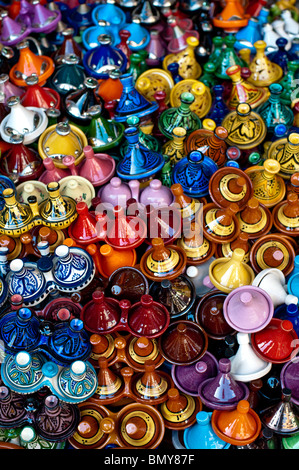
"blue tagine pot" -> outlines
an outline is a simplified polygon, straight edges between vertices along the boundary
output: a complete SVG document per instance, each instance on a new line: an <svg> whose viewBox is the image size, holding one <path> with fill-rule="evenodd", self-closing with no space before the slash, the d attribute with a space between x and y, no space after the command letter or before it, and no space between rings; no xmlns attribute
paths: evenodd
<svg viewBox="0 0 299 470"><path fill-rule="evenodd" d="M14 355L7 354L1 365L1 377L5 385L15 392L22 394L29 394L34 393L46 387L61 400L67 403L80 403L91 397L95 392L98 385L97 374L93 366L87 361L75 360L68 366L60 366L50 361L41 353L37 352L30 353L25 351L21 351Z"/></svg>
<svg viewBox="0 0 299 470"><path fill-rule="evenodd" d="M124 53L120 50L111 46L111 36L103 34L98 37L99 46L89 50L84 54L83 61L83 65L87 74L92 77L99 79L109 79L109 72L113 69L117 69L124 73L126 69L127 65L127 59Z"/></svg>
<svg viewBox="0 0 299 470"><path fill-rule="evenodd" d="M192 426L186 429L185 429L183 437L186 449L228 449L230 446L230 444L220 439L215 433L211 425L211 420L212 412L200 411L196 416L197 422Z"/></svg>
<svg viewBox="0 0 299 470"><path fill-rule="evenodd" d="M165 162L163 155L147 148L139 142L139 130L135 127L130 127L124 130L124 134L128 143L124 157L119 163L116 170L118 177L124 180L141 179L147 179L153 176L161 170Z"/></svg>
<svg viewBox="0 0 299 470"><path fill-rule="evenodd" d="M193 151L188 154L188 156L182 159L174 166L172 175L174 183L180 183L185 195L192 197L202 197L209 194L209 181L212 175L217 171L218 167L216 163L211 159L198 151Z"/></svg>
<svg viewBox="0 0 299 470"><path fill-rule="evenodd" d="M98 23L99 25L90 27L85 29L82 34L82 42L85 49L88 50L95 48L99 45L98 39L100 35L104 34L110 36L111 40L111 44L113 47L120 43L119 30L119 26L117 16L116 18L112 18L110 24L107 24L103 21Z"/></svg>
<svg viewBox="0 0 299 470"><path fill-rule="evenodd" d="M150 41L150 33L140 24L140 20L139 17L133 17L131 23L129 23L125 24L124 29L130 32L131 36L129 42L128 41L129 48L133 51L144 50L148 45Z"/></svg>
<svg viewBox="0 0 299 470"><path fill-rule="evenodd" d="M115 0L106 0L108 1L104 4L97 5L93 10L91 15L93 23L97 25L102 21L108 22L110 23L115 20L117 21L120 29L122 29L126 21L126 16L123 10L116 5L115 4Z"/></svg>
<svg viewBox="0 0 299 470"><path fill-rule="evenodd" d="M129 116L136 116L140 118L147 116L154 112L158 109L158 103L149 101L141 94L137 90L134 85L133 74L127 73L121 76L121 82L123 86L122 94L115 110L115 115L114 120L120 122L126 122Z"/></svg>

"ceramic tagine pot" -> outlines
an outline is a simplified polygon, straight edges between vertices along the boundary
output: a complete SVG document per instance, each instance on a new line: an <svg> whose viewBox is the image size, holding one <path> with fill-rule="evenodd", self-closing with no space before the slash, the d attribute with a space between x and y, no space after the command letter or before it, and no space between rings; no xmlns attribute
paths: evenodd
<svg viewBox="0 0 299 470"><path fill-rule="evenodd" d="M92 333L99 334L109 334L119 330L125 330L136 336L152 338L157 337L162 334L167 329L170 319L169 313L163 305L155 302L151 296L144 294L140 301L131 306L131 302L124 300L118 301L112 298L108 298L101 292L97 291L93 293L92 300L85 305L81 312L81 316L85 324L86 329Z"/></svg>
<svg viewBox="0 0 299 470"><path fill-rule="evenodd" d="M53 60L49 57L41 55L37 55L33 53L29 47L29 43L27 39L18 44L19 58L17 62L11 69L9 73L10 78L13 83L18 86L22 87L26 86L25 79L32 75L38 75L38 82L41 86L45 84L46 80L53 74L55 65Z"/></svg>
<svg viewBox="0 0 299 470"><path fill-rule="evenodd" d="M286 279L282 271L276 268L267 268L258 273L253 280L252 285L260 287L264 290L269 294L271 298L275 308L282 304L288 305L293 303L297 304L298 298L294 293L290 281L286 286Z"/></svg>
<svg viewBox="0 0 299 470"><path fill-rule="evenodd" d="M269 209L258 201L254 196L248 202L246 207L240 211L237 215L237 219L241 230L247 234L249 240L255 239L264 235L268 234L271 229L273 224L273 220L272 215Z"/></svg>
<svg viewBox="0 0 299 470"><path fill-rule="evenodd" d="M257 110L259 114L265 122L267 126L269 132L274 132L275 126L278 124L284 124L288 128L293 124L294 118L294 114L291 108L281 103L280 98L283 91L283 85L276 83L272 83L274 84L269 85L270 96L267 102L261 105Z"/></svg>
<svg viewBox="0 0 299 470"><path fill-rule="evenodd" d="M97 195L100 199L103 204L109 204L113 207L119 205L126 209L127 205L127 201L133 198L138 201L139 195L139 190L140 184L138 180L131 180L127 183L122 181L118 176L113 176L110 181L99 188Z"/></svg>
<svg viewBox="0 0 299 470"><path fill-rule="evenodd" d="M184 275L180 275L179 277L171 281L167 279L160 282L154 282L150 287L149 293L166 307L169 311L171 315L171 320L184 317L191 311L194 305L196 296L196 292L193 284L188 277Z"/></svg>
<svg viewBox="0 0 299 470"><path fill-rule="evenodd" d="M253 349L258 356L267 361L277 364L281 364L289 361L292 357L294 353L296 340L297 340L297 335L294 330L292 323L288 320L281 320L277 318L272 318L269 324L262 330L252 334L251 339ZM271 339L266 345L267 340L271 335Z"/></svg>
<svg viewBox="0 0 299 470"><path fill-rule="evenodd" d="M187 449L226 449L230 447L230 444L218 438L214 432L211 425L211 420L212 412L200 411L196 416L196 424L188 428L184 432L184 443Z"/></svg>
<svg viewBox="0 0 299 470"><path fill-rule="evenodd" d="M36 107L26 107L21 104L20 97L16 96L16 97L13 96L8 99L7 104L11 112L1 121L0 132L2 139L6 142L10 143L11 141L12 134L23 135L23 144L28 145L38 140L40 136L45 130L47 127L48 119L44 109Z"/></svg>
<svg viewBox="0 0 299 470"><path fill-rule="evenodd" d="M77 163L75 157L71 155L64 156L61 163L67 168L69 168L73 176L79 176L87 180L95 187L100 186L108 182L115 172L116 162L110 155L103 153L95 153L93 149L90 145L83 146L83 159Z"/></svg>
<svg viewBox="0 0 299 470"><path fill-rule="evenodd" d="M269 95L267 88L263 87L257 87L243 79L241 75L241 68L239 65L235 65L228 68L226 72L232 81L232 89L229 97L227 101L227 104L230 110L235 110L239 103L247 103L254 109L263 104L268 99Z"/></svg>
<svg viewBox="0 0 299 470"><path fill-rule="evenodd" d="M107 296L112 297L119 300L128 299L132 304L136 303L140 299L143 294L149 294L149 284L147 278L143 275L141 271L134 267L117 268L109 277L108 284L105 291L106 291Z"/></svg>
<svg viewBox="0 0 299 470"><path fill-rule="evenodd" d="M119 249L132 249L136 248L141 245L146 237L147 228L145 223L141 217L136 217L133 215L126 215L123 208L120 206L116 206L113 208L114 220L108 223L106 239L107 243L114 248Z"/></svg>
<svg viewBox="0 0 299 470"><path fill-rule="evenodd" d="M83 148L87 145L87 138L81 129L74 125L70 124L67 122L60 122L47 128L40 136L38 143L38 151L42 159L46 159L47 157L51 157L56 167L60 169L66 169L67 167L63 163L63 158L67 156L73 156L75 159L75 165L78 165L84 158Z"/></svg>
<svg viewBox="0 0 299 470"><path fill-rule="evenodd" d="M256 272L260 272L264 269L272 268L276 268L282 271L285 276L289 275L294 270L295 252L292 243L286 238L278 234L268 234L255 241L251 248L250 255L250 259L251 265Z"/></svg>
<svg viewBox="0 0 299 470"><path fill-rule="evenodd" d="M238 213L239 209L238 205L234 202L223 208L211 203L205 204L203 207L203 235L209 240L216 243L221 243L233 241L239 235L240 229L236 214Z"/></svg>
<svg viewBox="0 0 299 470"><path fill-rule="evenodd" d="M236 146L240 149L247 149L255 147L263 141L266 135L267 129L263 120L256 112L252 111L251 106L246 103L239 103L236 109L224 117L221 125L227 129L228 133L228 137L226 140L227 144L231 146Z"/></svg>
<svg viewBox="0 0 299 470"><path fill-rule="evenodd" d="M164 246L163 240L160 238L154 238L152 241L152 248L151 248L145 252L140 261L140 269L147 278L153 281L165 279L172 280L179 276L185 269L187 258L183 249L174 245L170 245Z"/></svg>
<svg viewBox="0 0 299 470"><path fill-rule="evenodd" d="M152 102L146 99L137 89L134 85L133 74L127 73L121 76L121 82L123 86L122 94L118 103L115 109L115 121L120 122L125 122L129 115L134 115L140 118L140 119L151 114L158 110L158 105L156 102Z"/></svg>
<svg viewBox="0 0 299 470"><path fill-rule="evenodd" d="M175 84L171 91L170 96L170 105L173 107L179 107L181 102L181 95L184 93L190 93L194 96L194 101L190 105L190 109L199 119L203 119L208 113L211 107L212 101L212 97L211 93L209 89L205 84L200 81L192 79L185 79Z"/></svg>
<svg viewBox="0 0 299 470"><path fill-rule="evenodd" d="M106 34L101 34L98 38L99 45L96 47L87 51L83 57L83 65L88 75L97 79L103 79L108 78L108 74L112 67L119 69L123 73L125 72L127 64L127 59L124 53L120 50L111 46L111 37Z"/></svg>
<svg viewBox="0 0 299 470"><path fill-rule="evenodd" d="M183 392L191 396L198 396L198 388L201 383L209 378L217 376L218 370L218 363L215 357L210 353L206 351L199 361L193 363L189 365L177 365L173 364L171 370L172 378L176 387Z"/></svg>
<svg viewBox="0 0 299 470"><path fill-rule="evenodd" d="M176 163L173 169L172 174L174 184L178 183L183 187L184 193L188 196L192 196L196 198L208 195L209 180L213 174L217 171L218 167L216 163L210 158L204 155L199 150L192 150L187 156Z"/></svg>
<svg viewBox="0 0 299 470"><path fill-rule="evenodd" d="M198 325L186 320L179 320L172 323L162 335L159 339L159 347L162 355L170 363L178 365L189 365L198 361L199 361L206 351L208 344L208 339L204 330Z"/></svg>
<svg viewBox="0 0 299 470"><path fill-rule="evenodd" d="M267 159L269 158L279 161L280 167L279 176L287 180L289 180L293 173L298 171L297 170L298 161L297 157L298 151L299 137L296 132L290 132L287 136L272 142L268 149L267 155Z"/></svg>
<svg viewBox="0 0 299 470"><path fill-rule="evenodd" d="M237 247L233 252L231 258L220 258L213 261L209 267L209 275L210 281L216 288L225 293L229 293L236 288L248 285L251 285L255 277L253 269L243 261L245 253L243 249Z"/></svg>
<svg viewBox="0 0 299 470"><path fill-rule="evenodd" d="M254 333L255 331L259 331L266 327L273 317L274 309L271 298L260 288L249 285L238 288L231 292L224 301L223 310L224 317L230 326L239 332L248 333ZM239 315L241 311L243 315Z"/></svg>
<svg viewBox="0 0 299 470"><path fill-rule="evenodd" d="M245 14L244 9L240 2L235 0L227 0L223 9L213 20L214 27L222 28L227 31L236 32L241 28L246 26L248 22L249 16L248 14Z"/></svg>
<svg viewBox="0 0 299 470"><path fill-rule="evenodd" d="M247 81L257 86L267 87L268 86L275 82L277 82L281 79L283 75L283 71L280 66L273 62L267 57L265 53L265 49L267 45L265 41L260 40L253 43L256 50L256 54L253 58L249 65L249 67L251 74Z"/></svg>
<svg viewBox="0 0 299 470"><path fill-rule="evenodd" d="M185 92L181 94L180 99L181 103L180 106L170 108L164 111L159 118L158 124L161 132L164 135L169 139L171 139L173 130L176 127L185 127L187 136L192 132L197 129L201 128L201 122L197 115L192 111L191 111L190 107L194 101L194 95L189 92Z"/></svg>
<svg viewBox="0 0 299 470"><path fill-rule="evenodd" d="M227 144L224 142L228 135L226 129L218 125L213 132L207 129L199 129L191 133L187 139L184 146L187 153L196 150L201 152L205 155L212 159L219 167L223 166L226 160L226 156Z"/></svg>
<svg viewBox="0 0 299 470"><path fill-rule="evenodd" d="M281 400L275 405L271 406L265 410L263 410L260 417L263 424L265 425L278 435L283 436L292 436L298 434L298 414L295 405L291 402L292 396L292 392L288 387L282 388Z"/></svg>
<svg viewBox="0 0 299 470"><path fill-rule="evenodd" d="M209 184L209 193L214 203L221 207L226 207L235 202L241 210L245 208L249 200L253 195L253 189L251 181L241 169L227 167L225 168L219 169L211 176Z"/></svg>
<svg viewBox="0 0 299 470"><path fill-rule="evenodd" d="M253 188L253 193L256 199L266 207L273 207L284 199L286 191L285 183L283 179L278 175L280 171L280 165L278 161L273 159L266 159L262 166L258 165L254 165L246 169L245 172L251 180Z"/></svg>
<svg viewBox="0 0 299 470"><path fill-rule="evenodd" d="M7 150L2 151L2 156L0 168L1 173L19 185L27 181L33 180L42 176L44 167L43 168L42 160L36 151L36 150L24 144L24 136L20 134L16 134L11 136L10 142L11 144Z"/></svg>
<svg viewBox="0 0 299 470"><path fill-rule="evenodd" d="M237 335L238 348L235 355L234 355L229 358L231 362L231 374L233 375L234 379L243 382L249 382L249 388L252 395L257 391L262 388L263 382L258 382L260 378L266 376L272 368L272 363L259 358L254 351L250 342L250 334L246 333L238 332ZM254 409L259 405L253 406L255 402L253 396L249 396L248 399Z"/></svg>
<svg viewBox="0 0 299 470"><path fill-rule="evenodd" d="M59 110L61 102L59 94L56 91L46 87L41 87L38 83L38 77L34 75L30 76L26 79L26 88L25 92L21 96L21 102L23 106L27 107L32 106L46 109L55 108Z"/></svg>
<svg viewBox="0 0 299 470"><path fill-rule="evenodd" d="M215 252L216 248L216 244L210 241L206 238L201 235L200 229L200 225L196 222L191 222L189 230L183 235L178 239L177 244L179 246L185 251L187 258L187 266L196 266L205 263L212 258Z"/></svg>
<svg viewBox="0 0 299 470"><path fill-rule="evenodd" d="M198 391L200 398L205 405L214 410L234 410L239 400L246 400L249 395L249 390L245 384L241 382L235 381L230 372L231 368L231 364L229 359L223 358L219 360L218 366L219 370L216 376L203 381L199 386ZM219 393L220 389L222 393Z"/></svg>
<svg viewBox="0 0 299 470"><path fill-rule="evenodd" d="M185 429L190 426L195 422L197 412L199 412L202 408L202 404L198 398L189 397L185 395L175 388L168 389L168 400L161 405L160 406L160 411L164 420L166 429L170 429L175 430L181 429L179 430Z"/></svg>
<svg viewBox="0 0 299 470"><path fill-rule="evenodd" d="M273 209L273 223L277 230L281 233L293 237L297 235L298 229L297 223L296 221L298 209L298 195L294 193L288 193L286 199L276 205Z"/></svg>
<svg viewBox="0 0 299 470"><path fill-rule="evenodd" d="M88 112L95 106L101 107L101 101L99 96L97 95L96 90L98 86L98 82L94 77L89 77L84 80L83 85L76 91L71 91L64 97L63 102L63 108L67 117L70 121L72 123L84 129L91 123L91 117Z"/></svg>
<svg viewBox="0 0 299 470"><path fill-rule="evenodd" d="M257 413L251 408L247 400L240 400L234 410L227 411L217 410L213 411L212 418L212 428L218 437L233 445L247 445L256 440L260 433L262 425L261 421Z"/></svg>
<svg viewBox="0 0 299 470"><path fill-rule="evenodd" d="M162 154L149 149L140 143L139 142L139 130L135 127L130 127L125 130L124 135L128 142L127 150L122 160L117 164L116 172L118 177L126 181L134 179L140 180L141 179L145 180L155 176L162 168L165 162Z"/></svg>

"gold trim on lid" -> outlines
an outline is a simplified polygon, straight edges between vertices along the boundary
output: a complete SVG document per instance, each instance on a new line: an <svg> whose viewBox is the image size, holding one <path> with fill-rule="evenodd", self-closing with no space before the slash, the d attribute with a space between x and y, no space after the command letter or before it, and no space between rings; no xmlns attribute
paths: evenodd
<svg viewBox="0 0 299 470"><path fill-rule="evenodd" d="M153 345L153 349L151 353L148 355L143 357L138 355L135 350L134 346L136 342L139 338L135 337L129 344L129 345L128 349L130 357L136 362L143 365L146 360L155 360L159 354L159 349L158 349L156 340L152 339L151 341Z"/></svg>
<svg viewBox="0 0 299 470"><path fill-rule="evenodd" d="M223 257L230 258L232 255L233 251L231 247L231 243L224 243L220 245L221 251ZM243 262L248 263L250 259L249 256L250 252L248 251L244 256Z"/></svg>
<svg viewBox="0 0 299 470"><path fill-rule="evenodd" d="M98 430L95 435L90 438L81 436L79 432L76 430L72 436L72 438L80 444L86 446L93 445L97 442L103 437L104 433L101 431L100 426L100 422L103 418L103 416L97 411L93 409L85 409L81 410L80 411L81 421L84 416L91 416L95 418L99 425L98 426Z"/></svg>
<svg viewBox="0 0 299 470"><path fill-rule="evenodd" d="M164 419L172 423L181 423L187 420L192 416L195 411L196 407L195 399L194 398L183 393L180 394L188 400L184 409L176 413L169 410L167 406L167 401L161 404L161 406L160 410L162 415Z"/></svg>
<svg viewBox="0 0 299 470"><path fill-rule="evenodd" d="M182 239L179 239L177 243L185 252L188 258L204 258L208 253L210 248L210 244L208 240L204 238L202 244L198 247L190 247L186 242L186 241L181 238Z"/></svg>
<svg viewBox="0 0 299 470"><path fill-rule="evenodd" d="M230 235L234 232L235 228L235 224L232 218L232 223L228 226L224 226L220 224L217 218L217 213L219 209L217 206L217 208L213 208L208 211L205 215L205 223L210 231L218 236L226 237Z"/></svg>
<svg viewBox="0 0 299 470"><path fill-rule="evenodd" d="M135 447L140 447L145 446L151 442L154 437L156 433L156 424L154 418L150 414L140 410L136 410L129 413L122 419L121 425L121 429L122 438L131 445ZM133 418L133 417L137 417L143 420L146 426L146 432L144 436L140 439L134 439L130 437L127 433L126 427L129 420Z"/></svg>
<svg viewBox="0 0 299 470"><path fill-rule="evenodd" d="M159 384L154 386L155 387L150 388L142 383L142 378L139 379L136 383L135 388L138 393L145 398L155 398L159 397L165 393L167 391L168 385L167 381L162 377L161 376L161 380Z"/></svg>
<svg viewBox="0 0 299 470"><path fill-rule="evenodd" d="M225 199L231 202L237 202L242 200L245 196L247 191L247 188L246 183L243 187L243 188L240 193L236 194L237 193L232 193L229 189L229 182L233 179L237 179L241 176L240 175L229 174L225 175L221 179L219 183L219 188L220 192Z"/></svg>
<svg viewBox="0 0 299 470"><path fill-rule="evenodd" d="M101 396L107 396L115 395L121 388L123 384L120 378L116 376L115 380L112 384L103 386L99 385L98 386L96 390L95 394Z"/></svg>
<svg viewBox="0 0 299 470"><path fill-rule="evenodd" d="M265 211L260 205L259 208L261 212L261 216L260 220L256 223L254 224L250 224L242 220L241 217L240 213L236 214L240 225L240 230L246 233L251 234L257 233L264 229L267 223L267 216Z"/></svg>
<svg viewBox="0 0 299 470"><path fill-rule="evenodd" d="M171 249L167 248L170 252L170 254L169 258L165 260L159 261L154 260L152 256L154 254L150 253L146 260L146 265L149 270L153 272L160 273L166 273L172 271L178 264L180 260L179 253Z"/></svg>
<svg viewBox="0 0 299 470"><path fill-rule="evenodd" d="M266 251L270 248L276 248L280 250L282 252L283 256L281 264L280 264L274 267L282 271L288 266L289 260L289 256L290 256L287 249L283 244L278 241L274 241L272 240L260 246L256 253L256 261L260 269L267 269L272 266L267 265L265 261L264 260L264 255Z"/></svg>
<svg viewBox="0 0 299 470"><path fill-rule="evenodd" d="M93 360L97 361L99 357L103 357L107 358L111 357L112 353L113 353L115 348L114 345L114 340L112 336L108 334L109 335L105 335L105 337L108 341L108 344L106 350L100 354L96 353L92 351L90 356Z"/></svg>
<svg viewBox="0 0 299 470"><path fill-rule="evenodd" d="M228 130L228 136L226 140L226 143L231 146L236 146L242 149L249 149L255 147L264 141L267 131L265 123L258 113L252 110L249 104L245 103L240 103L236 109L225 116L221 125Z"/></svg>
<svg viewBox="0 0 299 470"><path fill-rule="evenodd" d="M285 215L283 210L284 208L283 204L278 210L277 213L277 218L280 224L281 224L292 229L299 229L299 217L290 218L286 216Z"/></svg>

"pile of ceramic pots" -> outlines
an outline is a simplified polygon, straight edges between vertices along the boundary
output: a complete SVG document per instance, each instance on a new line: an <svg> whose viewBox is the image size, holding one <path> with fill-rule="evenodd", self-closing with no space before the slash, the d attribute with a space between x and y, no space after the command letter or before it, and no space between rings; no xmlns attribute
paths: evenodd
<svg viewBox="0 0 299 470"><path fill-rule="evenodd" d="M0 448L21 449L233 449L299 449L299 246L299 11L292 0L232 0L216 1L178 0L91 1L2 0L1 5L0 52Z"/></svg>

